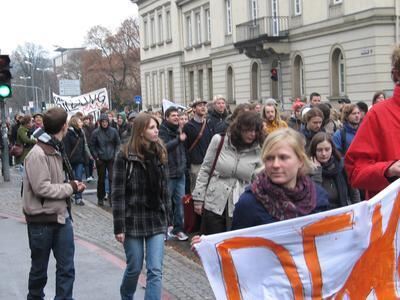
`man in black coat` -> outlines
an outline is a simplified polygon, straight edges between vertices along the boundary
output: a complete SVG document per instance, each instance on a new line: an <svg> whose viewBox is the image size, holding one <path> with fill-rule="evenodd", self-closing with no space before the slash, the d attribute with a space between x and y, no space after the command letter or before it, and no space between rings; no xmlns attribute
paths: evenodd
<svg viewBox="0 0 400 300"><path fill-rule="evenodd" d="M190 177L191 191L193 190L195 185L198 173L205 156L212 137L212 130L208 123L207 118L206 120L207 109L206 107L207 101L203 100L197 100L192 103L192 107L194 114L193 118L183 127L183 132L187 135L187 139L185 141L185 146L187 151L190 164Z"/></svg>
<svg viewBox="0 0 400 300"><path fill-rule="evenodd" d="M109 119L107 114L101 114L99 120L100 126L93 131L91 139L90 148L92 154L95 161L98 174L97 193L98 201L98 205L102 206L105 195L105 181L106 169L108 172L108 177L110 190L112 185L112 169L115 157L120 145L120 140L119 135L117 130L109 125Z"/></svg>
<svg viewBox="0 0 400 300"><path fill-rule="evenodd" d="M211 130L213 135L217 133L216 130L220 125L220 124L224 122L228 115L228 113L226 107L226 102L225 98L221 95L219 95L214 98L211 111L209 112L208 119L208 124Z"/></svg>
<svg viewBox="0 0 400 300"><path fill-rule="evenodd" d="M169 194L171 197L171 201L173 205L173 230L169 233L170 237L183 241L188 239L188 236L184 233L183 226L183 211L182 198L185 193L185 180L186 156L185 147L183 143L187 137L179 128L179 113L177 107L170 107L165 112L165 119L162 123L159 130L159 136L164 142L166 146L168 154L169 178L168 184Z"/></svg>

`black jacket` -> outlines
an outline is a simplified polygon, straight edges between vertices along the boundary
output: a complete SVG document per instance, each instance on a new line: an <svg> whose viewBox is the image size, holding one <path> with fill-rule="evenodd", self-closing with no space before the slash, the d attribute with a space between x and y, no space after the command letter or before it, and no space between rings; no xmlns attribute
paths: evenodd
<svg viewBox="0 0 400 300"><path fill-rule="evenodd" d="M63 140L64 146L65 151L69 160L72 165L79 164L84 164L86 160L85 159L86 152L85 149L85 145L84 134L82 130L77 130L72 127L70 127L67 132Z"/></svg>
<svg viewBox="0 0 400 300"><path fill-rule="evenodd" d="M222 123L224 122L228 115L227 111L226 110L222 113L217 112L216 110L213 110L209 113L208 118L208 124L211 130L213 135L217 133L222 133L220 132L216 132L217 127Z"/></svg>
<svg viewBox="0 0 400 300"><path fill-rule="evenodd" d="M109 126L107 128L103 128L100 126L93 131L90 143L90 149L92 153L94 159L107 160L113 160L115 157L120 145L120 140L117 129Z"/></svg>
<svg viewBox="0 0 400 300"><path fill-rule="evenodd" d="M159 131L159 135L165 144L168 152L169 178L179 178L185 174L186 164L186 151L184 145L179 138L179 131L178 127L164 120L160 127Z"/></svg>
<svg viewBox="0 0 400 300"><path fill-rule="evenodd" d="M202 164L203 161L212 137L212 132L209 126L207 120L203 134L199 141L191 151L189 151L190 147L195 141L202 127L202 123L199 123L192 118L188 123L185 124L183 131L187 135L187 139L185 141L185 147L188 152L188 156L191 164L197 165Z"/></svg>

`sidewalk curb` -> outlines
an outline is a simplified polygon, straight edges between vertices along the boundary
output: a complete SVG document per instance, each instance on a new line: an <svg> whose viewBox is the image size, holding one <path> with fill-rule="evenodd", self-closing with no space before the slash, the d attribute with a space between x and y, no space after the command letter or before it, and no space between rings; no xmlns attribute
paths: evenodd
<svg viewBox="0 0 400 300"><path fill-rule="evenodd" d="M122 271L125 270L126 264L125 260L124 260L93 243L85 240L74 233L74 241L81 246L85 248L91 252L93 252L100 256L101 258L106 260L121 269ZM4 213L0 212L0 218L9 219L15 220L15 221L26 224L26 221L24 217L15 215L14 214ZM138 283L141 288L145 289L146 285L146 277L142 272L139 277ZM162 291L162 300L171 300L175 299L169 292L164 289ZM121 280L123 273L121 271Z"/></svg>

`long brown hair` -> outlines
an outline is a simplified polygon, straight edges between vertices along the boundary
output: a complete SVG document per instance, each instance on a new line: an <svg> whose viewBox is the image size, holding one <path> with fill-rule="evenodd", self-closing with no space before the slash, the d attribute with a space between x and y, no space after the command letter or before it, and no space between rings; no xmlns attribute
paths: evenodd
<svg viewBox="0 0 400 300"><path fill-rule="evenodd" d="M122 151L127 158L132 153L136 155L141 159L144 160L145 154L150 152L154 153L163 164L167 162L167 153L166 149L160 139L156 142L148 142L144 139L143 135L145 131L149 126L151 119L155 121L159 128L159 123L157 119L153 116L149 114L143 112L138 114L134 121L131 136L129 140L126 144L122 146Z"/></svg>

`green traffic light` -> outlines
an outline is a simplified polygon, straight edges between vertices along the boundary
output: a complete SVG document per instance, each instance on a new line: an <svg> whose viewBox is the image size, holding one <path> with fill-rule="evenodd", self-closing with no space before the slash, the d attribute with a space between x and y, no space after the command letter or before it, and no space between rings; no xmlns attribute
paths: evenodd
<svg viewBox="0 0 400 300"><path fill-rule="evenodd" d="M5 98L9 97L11 94L11 88L7 85L0 85L0 97Z"/></svg>

